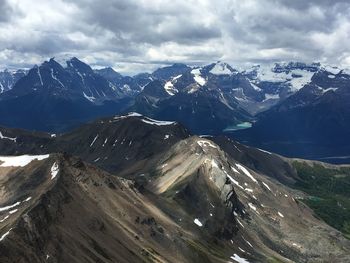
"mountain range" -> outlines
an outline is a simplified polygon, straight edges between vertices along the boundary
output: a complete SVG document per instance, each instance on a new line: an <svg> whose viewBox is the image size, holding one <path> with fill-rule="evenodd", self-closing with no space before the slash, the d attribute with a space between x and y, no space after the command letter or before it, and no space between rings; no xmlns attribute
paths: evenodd
<svg viewBox="0 0 350 263"><path fill-rule="evenodd" d="M110 116L124 112L135 111L155 119L179 121L193 133L214 135L225 134L244 143L289 156L326 160L330 162L350 162L349 155L350 144L347 139L350 120L348 97L350 76L348 70L315 63L308 64L299 62L279 63L268 65L258 65L243 69L235 68L224 62L218 62L200 67L192 67L179 63L157 69L152 73L141 73L134 76L124 76L111 68L93 70L90 66L76 58L67 59L66 65L62 65L53 58L29 70L14 74L6 71L0 74L0 83L4 83L0 97L0 124L11 127L53 132L63 132L99 117Z"/></svg>
<svg viewBox="0 0 350 263"><path fill-rule="evenodd" d="M135 112L96 120L65 133L55 134L10 128L0 128L0 177L2 188L0 207L0 262L199 262L317 262L349 262L350 248L349 233L350 217L346 212L349 207L348 194L350 171L349 166L338 166L298 159L290 159L255 148L246 146L223 136L195 136L178 122L156 120ZM314 173L320 174L320 182L314 187Z"/></svg>
<svg viewBox="0 0 350 263"><path fill-rule="evenodd" d="M236 132L234 136L242 141L248 142L253 145L261 147L287 155L298 153L299 158L300 157L337 162L348 162L347 156L350 151L350 145L347 138L350 133L350 76L344 71L339 71L331 73L325 70L319 70L312 77L310 82L297 92L266 111L256 115L257 120L251 129Z"/></svg>

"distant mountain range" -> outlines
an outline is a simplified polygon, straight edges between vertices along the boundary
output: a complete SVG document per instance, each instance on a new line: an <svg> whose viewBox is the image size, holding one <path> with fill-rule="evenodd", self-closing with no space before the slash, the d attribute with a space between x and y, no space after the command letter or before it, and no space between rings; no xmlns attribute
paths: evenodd
<svg viewBox="0 0 350 263"><path fill-rule="evenodd" d="M56 131L61 131L78 124L92 119L101 116L112 114L121 110L126 106L129 101L128 94L103 77L96 73L86 64L75 58L67 61L67 66L64 67L52 59L30 69L26 75L18 80L9 91L5 92L0 95L0 123L8 126L25 128L37 130Z"/></svg>
<svg viewBox="0 0 350 263"><path fill-rule="evenodd" d="M314 158L319 158L349 155L350 144L346 138L349 131L350 116L349 111L349 98L350 78L349 71L316 63L309 64L297 62L277 63L270 65L259 65L241 70L221 61L201 67L192 67L179 63L157 69L152 73L143 73L133 76L124 76L110 68L95 70L76 58L71 58L62 66L53 58L39 66L35 66L27 72L23 71L13 72L5 71L0 74L1 91L0 98L0 124L11 127L16 127L44 131L61 132L96 118L131 111L135 111L153 118L178 121L186 126L191 131L198 134L227 134L247 143L291 156L300 156Z"/></svg>
<svg viewBox="0 0 350 263"><path fill-rule="evenodd" d="M0 127L0 168L2 197L0 201L0 262L189 262L245 262L348 262L350 258L350 241L346 238L350 233L348 226L350 219L348 199L349 195L348 189L350 174L349 167L323 164L309 161L287 159L272 153L243 145L226 137L200 137L192 134L179 123L152 119L135 113L100 119L64 134L52 134Z"/></svg>
<svg viewBox="0 0 350 263"><path fill-rule="evenodd" d="M311 81L295 93L266 111L255 116L257 120L251 129L235 132L234 137L253 145L261 147L287 155L292 155L306 158L326 160L333 162L349 162L350 144L348 137L350 133L350 75L345 71L336 71L330 72L325 69L321 69L312 76Z"/></svg>

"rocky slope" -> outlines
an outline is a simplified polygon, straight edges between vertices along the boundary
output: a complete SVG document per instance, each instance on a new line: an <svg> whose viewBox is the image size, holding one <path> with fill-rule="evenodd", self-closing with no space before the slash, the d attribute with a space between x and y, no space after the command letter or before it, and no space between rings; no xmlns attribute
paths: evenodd
<svg viewBox="0 0 350 263"><path fill-rule="evenodd" d="M1 128L0 151L2 155L31 153L33 143L40 142L39 156L0 157L1 200L0 205L0 254L1 262L155 262L292 262L349 262L350 241L344 238L341 233L314 216L314 212L302 202L309 195L293 187L302 174L292 165L292 161L273 154L239 144L221 137L210 139L191 136L178 123L158 121L134 113L91 123L67 134L55 135L31 133ZM47 154L60 151L69 152L64 154ZM80 156L83 160L70 156L71 153ZM109 173L100 168L108 169Z"/></svg>

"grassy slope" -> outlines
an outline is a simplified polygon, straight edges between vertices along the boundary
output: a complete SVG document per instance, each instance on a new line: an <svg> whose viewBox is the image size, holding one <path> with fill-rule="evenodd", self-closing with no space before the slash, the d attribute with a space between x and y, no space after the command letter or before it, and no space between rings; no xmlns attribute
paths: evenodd
<svg viewBox="0 0 350 263"><path fill-rule="evenodd" d="M327 168L319 164L310 165L305 162L294 161L293 165L296 170L300 178L295 185L296 188L302 190L311 196L307 199L303 200L309 207L313 209L317 216L324 220L326 223L343 232L346 237L350 239L350 168L346 168L344 167L336 169Z"/></svg>

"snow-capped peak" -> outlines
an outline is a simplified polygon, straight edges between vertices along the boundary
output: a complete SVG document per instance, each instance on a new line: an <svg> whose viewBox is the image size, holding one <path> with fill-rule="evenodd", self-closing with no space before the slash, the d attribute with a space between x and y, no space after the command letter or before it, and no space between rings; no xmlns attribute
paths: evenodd
<svg viewBox="0 0 350 263"><path fill-rule="evenodd" d="M321 68L322 69L335 75L339 73L340 73L341 69L337 68L339 67L328 65L322 65Z"/></svg>
<svg viewBox="0 0 350 263"><path fill-rule="evenodd" d="M255 75L254 78L256 83L263 82L267 82L284 83L290 86L290 90L294 92L300 89L307 84L311 82L311 78L317 70L317 66L298 63L273 63L275 64L260 65L254 66L249 70L244 71L246 74Z"/></svg>
<svg viewBox="0 0 350 263"><path fill-rule="evenodd" d="M218 61L220 62L215 63L214 67L209 71L211 74L218 75L229 75L233 73L234 71L230 65L226 63L222 62Z"/></svg>
<svg viewBox="0 0 350 263"><path fill-rule="evenodd" d="M61 55L56 56L55 55L54 60L58 63L63 67L66 68L67 66L67 62L72 60L75 57L69 54L63 54Z"/></svg>

